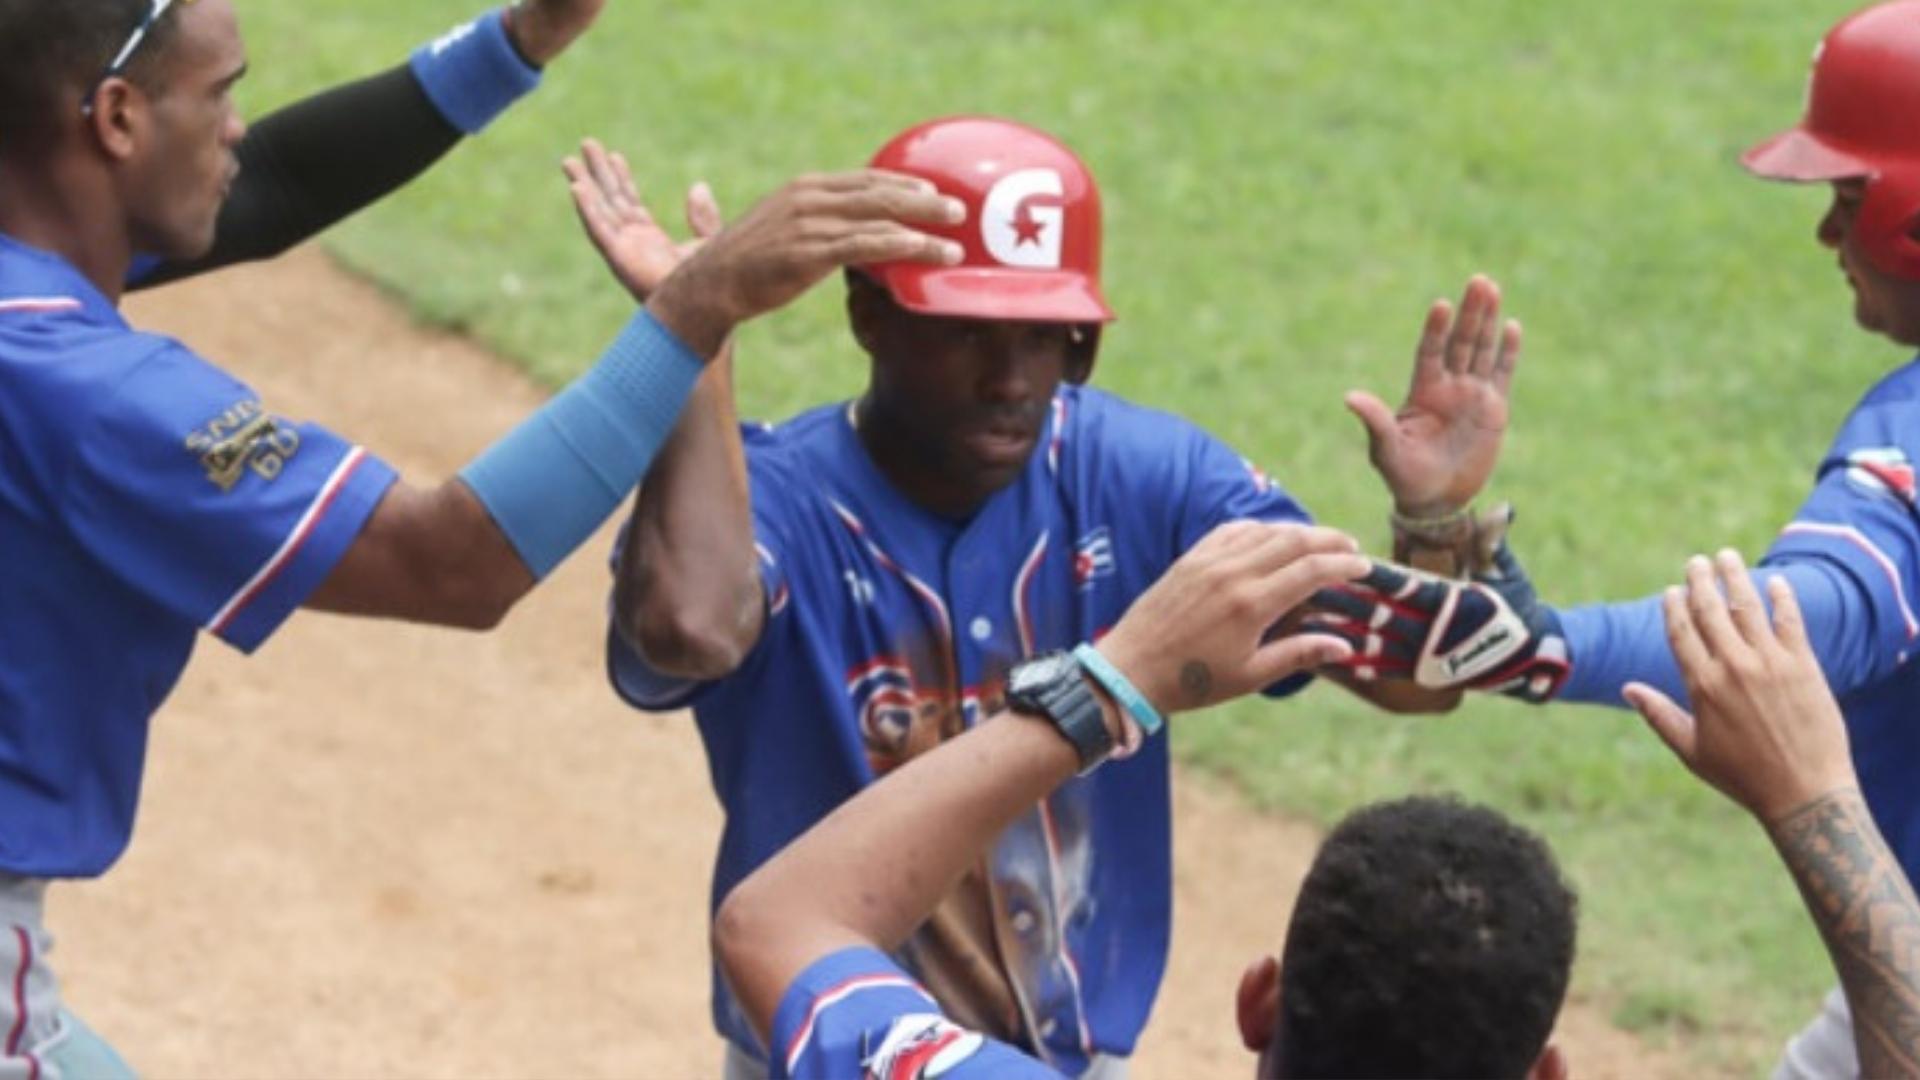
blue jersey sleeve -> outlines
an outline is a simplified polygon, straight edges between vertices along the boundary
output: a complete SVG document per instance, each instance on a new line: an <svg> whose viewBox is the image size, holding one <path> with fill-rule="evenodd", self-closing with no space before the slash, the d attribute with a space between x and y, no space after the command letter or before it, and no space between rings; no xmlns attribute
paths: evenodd
<svg viewBox="0 0 1920 1080"><path fill-rule="evenodd" d="M354 539L395 476L387 465L322 428L273 416L250 389L175 343L163 341L94 407L87 424L77 432L59 496L62 517L80 545L119 577L163 606L247 652L257 647L317 587Z"/></svg>
<svg viewBox="0 0 1920 1080"><path fill-rule="evenodd" d="M1573 665L1558 700L1626 707L1620 691L1630 680L1652 685L1683 704L1687 701L1681 676L1667 640L1661 598L1657 595L1634 601L1576 607L1559 612ZM1793 589L1803 615L1809 639L1829 679L1838 691L1870 681L1874 662L1860 629L1868 617L1869 603L1862 589L1840 569L1823 561L1769 557L1763 568L1752 572L1756 587L1765 596L1765 578L1783 575Z"/></svg>
<svg viewBox="0 0 1920 1080"><path fill-rule="evenodd" d="M827 956L806 969L789 988L776 1013L772 1034L771 1074L775 1077L890 1080L985 1080L989 1078L1059 1078L1061 1074L1006 1045L955 1025L944 1017L933 997L886 955L872 948L851 948Z"/></svg>
<svg viewBox="0 0 1920 1080"><path fill-rule="evenodd" d="M1251 520L1311 523L1311 515L1260 468L1211 435L1194 427L1189 442L1189 482L1180 521L1180 547L1184 552L1217 526L1235 520ZM1313 675L1304 671L1265 688L1261 693L1268 698L1283 698L1297 693L1312 683Z"/></svg>
<svg viewBox="0 0 1920 1080"><path fill-rule="evenodd" d="M1756 582L1774 573L1785 575L1804 611L1809 640L1834 691L1840 695L1880 680L1910 659L1920 627L1911 602L1920 578L1920 529L1917 525L1914 456L1920 452L1920 372L1911 364L1878 385L1849 418L1820 465L1815 488L1760 562ZM1619 689L1631 679L1650 683L1683 701L1678 670L1666 640L1658 596L1641 601L1570 609L1561 616L1573 666L1561 699L1620 705Z"/></svg>
<svg viewBox="0 0 1920 1080"><path fill-rule="evenodd" d="M1187 450L1187 478L1179 521L1181 551L1191 547L1215 527L1230 521L1245 519L1309 523L1312 516L1261 469L1213 436L1194 427L1189 434Z"/></svg>

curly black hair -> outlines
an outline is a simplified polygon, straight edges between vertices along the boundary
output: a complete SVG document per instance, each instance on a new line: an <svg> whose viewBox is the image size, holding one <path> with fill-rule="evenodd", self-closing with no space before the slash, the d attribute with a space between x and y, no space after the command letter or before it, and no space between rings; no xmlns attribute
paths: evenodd
<svg viewBox="0 0 1920 1080"><path fill-rule="evenodd" d="M150 10L151 0L0 0L0 150L40 147L80 109L84 97ZM126 67L125 77L151 90L159 66L154 61L166 52L181 4L177 3L155 23Z"/></svg>
<svg viewBox="0 0 1920 1080"><path fill-rule="evenodd" d="M1344 820L1325 841L1301 889L1289 928L1282 965L1280 1014L1269 1056L1284 1075L1295 1077L1523 1077L1541 1054L1563 1003L1575 950L1577 898L1543 841L1492 810L1450 798L1416 797L1364 807Z"/></svg>

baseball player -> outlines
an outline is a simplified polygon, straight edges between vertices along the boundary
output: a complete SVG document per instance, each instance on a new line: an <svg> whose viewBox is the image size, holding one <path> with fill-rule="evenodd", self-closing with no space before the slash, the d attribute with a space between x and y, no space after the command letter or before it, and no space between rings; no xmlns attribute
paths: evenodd
<svg viewBox="0 0 1920 1080"><path fill-rule="evenodd" d="M1008 120L959 116L918 125L886 143L871 164L923 178L967 204L967 224L941 231L966 251L959 267L875 263L847 275L852 337L871 360L871 381L858 400L821 406L774 427L738 425L725 369L711 371L651 473L617 553L608 669L620 695L641 710L693 708L726 817L711 897L714 904L745 875L862 787L996 709L1012 663L1098 637L1173 560L1219 523L1238 519L1305 521L1306 511L1266 475L1197 426L1086 387L1110 310L1099 288L1101 202L1091 174L1053 137ZM1126 764L1064 786L1013 825L900 954L957 1020L1026 1048L1067 1074L1123 1069L1164 971L1170 920L1169 762L1158 741ZM1430 419L1424 396L1445 397L1451 422L1487 424L1477 405L1503 405L1519 332L1499 322L1497 293L1477 282L1457 318L1443 302L1428 323L1421 354L1459 355L1460 365L1426 364L1389 457L1401 467L1393 489L1402 506L1434 497L1479 466L1454 448L1483 449ZM631 194L611 164L575 187L590 231L617 269L660 237ZM730 991L716 978L713 1019L728 1043L728 1075L764 1074L764 1049ZM1190 690L1204 698L1209 676L1194 669ZM1302 685L1295 678L1270 688L1279 697ZM644 294L645 273L619 274Z"/></svg>
<svg viewBox="0 0 1920 1080"><path fill-rule="evenodd" d="M1920 523L1913 461L1920 457L1920 364L1909 363L1879 380L1847 418L1819 466L1813 491L1760 564L1789 583L1805 613L1806 635L1845 712L1864 799L1910 879L1920 870L1920 729L1911 720L1920 695L1920 665L1913 662L1920 635ZM1833 27L1815 56L1805 116L1798 125L1754 147L1742 158L1749 171L1768 179L1832 184L1833 202L1816 230L1820 245L1834 251L1854 294L1857 323L1903 344L1920 346L1920 134L1907 120L1920 108L1920 0L1898 0L1864 10ZM1380 568L1367 589L1328 596L1359 650L1352 663L1362 675L1411 675L1425 686L1487 688L1536 702L1549 699L1617 705L1629 680L1680 698L1685 690L1663 627L1660 599L1557 610L1540 603L1509 554L1503 551L1481 585L1456 586ZM1785 1077L1852 1075L1859 1071L1844 998L1836 989L1819 1019L1791 1043L1778 1075Z"/></svg>
<svg viewBox="0 0 1920 1080"><path fill-rule="evenodd" d="M1017 664L1008 677L1007 709L867 788L753 873L724 901L714 932L720 962L756 1032L770 1046L775 1076L854 1078L1062 1076L1041 1061L959 1022L887 952L900 946L1004 831L1056 788L1128 766L1086 755L1073 729L1082 699L1111 744L1134 746L1144 737L1109 685L1124 685L1163 713L1245 693L1347 652L1340 642L1307 635L1267 641L1271 612L1291 607L1318 582L1340 580L1366 565L1341 534L1309 527L1235 522L1216 529L1181 557L1090 652L1120 674L1089 682L1047 656ZM1574 952L1575 905L1544 844L1492 813L1446 800L1418 799L1364 809L1333 831L1300 889L1282 962L1263 954L1249 966L1232 1000L1237 1025L1263 1076L1403 1076L1564 1077L1564 1058L1547 1042L1563 1000ZM1207 695L1193 696L1183 672L1198 662L1214 675Z"/></svg>
<svg viewBox="0 0 1920 1080"><path fill-rule="evenodd" d="M768 198L679 267L587 373L445 484L409 486L375 455L318 425L279 417L253 391L179 342L130 328L116 306L139 251L186 266L208 257L244 130L229 93L247 66L231 0L0 0L0 40L18 65L0 71L0 404L0 946L0 1076L125 1076L127 1067L58 1002L41 913L47 881L102 874L126 847L138 798L148 721L175 683L202 628L242 651L257 648L298 607L486 628L606 518L644 472L703 368L736 323L783 303L841 264L882 259L957 261L956 247L898 222L956 222L965 208L911 178L872 172L805 178ZM415 61L422 87L447 82L455 96L483 96L504 40L490 29L455 38Z"/></svg>

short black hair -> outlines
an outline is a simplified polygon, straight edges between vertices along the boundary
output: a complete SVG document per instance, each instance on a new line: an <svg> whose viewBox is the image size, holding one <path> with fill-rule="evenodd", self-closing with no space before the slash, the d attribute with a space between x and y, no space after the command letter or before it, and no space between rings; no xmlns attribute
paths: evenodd
<svg viewBox="0 0 1920 1080"><path fill-rule="evenodd" d="M151 0L0 0L0 151L42 145L82 107L82 99L151 9ZM166 51L181 4L177 2L152 26L122 75L151 90L157 67L153 60Z"/></svg>
<svg viewBox="0 0 1920 1080"><path fill-rule="evenodd" d="M1542 840L1492 810L1450 798L1415 797L1366 807L1346 818L1323 844L1297 898L1282 960L1280 1013L1271 1052L1282 1075L1297 1077L1523 1077L1544 1048L1563 1003L1575 950L1577 899Z"/></svg>

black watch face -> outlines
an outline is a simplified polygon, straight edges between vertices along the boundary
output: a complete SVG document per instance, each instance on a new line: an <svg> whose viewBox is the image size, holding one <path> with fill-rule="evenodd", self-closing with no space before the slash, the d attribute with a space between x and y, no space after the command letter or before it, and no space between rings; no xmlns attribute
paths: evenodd
<svg viewBox="0 0 1920 1080"><path fill-rule="evenodd" d="M1063 655L1053 655L1040 657L1014 667L1009 673L1008 691L1009 695L1030 696L1060 679L1063 666L1075 663L1070 657Z"/></svg>

